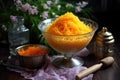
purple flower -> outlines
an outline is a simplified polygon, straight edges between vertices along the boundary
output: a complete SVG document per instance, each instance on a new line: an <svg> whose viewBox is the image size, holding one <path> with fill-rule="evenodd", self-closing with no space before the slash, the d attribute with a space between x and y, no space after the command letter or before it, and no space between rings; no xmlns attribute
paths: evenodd
<svg viewBox="0 0 120 80"><path fill-rule="evenodd" d="M28 3L27 3L23 5L22 4L21 9L23 12L27 12L31 7L32 6Z"/></svg>
<svg viewBox="0 0 120 80"><path fill-rule="evenodd" d="M38 13L37 7L33 5L32 7L31 5L27 3L23 5L22 4L21 10L24 12L28 12L28 13L33 15L37 15Z"/></svg>
<svg viewBox="0 0 120 80"><path fill-rule="evenodd" d="M38 13L37 7L33 6L30 6L32 7L28 9L28 13L33 15L37 15Z"/></svg>
<svg viewBox="0 0 120 80"><path fill-rule="evenodd" d="M14 4L17 6L22 6L22 4L21 0L14 0Z"/></svg>
<svg viewBox="0 0 120 80"><path fill-rule="evenodd" d="M48 11L44 11L40 17L44 18L42 19L47 19L48 17Z"/></svg>
<svg viewBox="0 0 120 80"><path fill-rule="evenodd" d="M17 16L15 16L11 15L10 18L13 24L14 23L18 23L18 21Z"/></svg>

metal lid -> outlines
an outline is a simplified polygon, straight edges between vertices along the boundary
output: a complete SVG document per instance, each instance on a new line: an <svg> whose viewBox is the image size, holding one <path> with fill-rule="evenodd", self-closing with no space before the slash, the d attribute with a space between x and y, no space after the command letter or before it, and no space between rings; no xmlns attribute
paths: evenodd
<svg viewBox="0 0 120 80"><path fill-rule="evenodd" d="M96 37L96 43L100 45L105 45L103 44L109 45L113 44L115 41L113 36L111 32L108 31L106 27L103 27L101 31L99 32L98 33Z"/></svg>

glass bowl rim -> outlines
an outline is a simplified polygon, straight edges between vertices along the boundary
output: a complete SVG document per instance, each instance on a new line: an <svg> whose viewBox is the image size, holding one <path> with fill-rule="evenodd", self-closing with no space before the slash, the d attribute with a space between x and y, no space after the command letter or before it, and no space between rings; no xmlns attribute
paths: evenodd
<svg viewBox="0 0 120 80"><path fill-rule="evenodd" d="M94 20L88 19L89 18L79 17L80 20L84 22L83 20L86 20L95 24L95 26L93 26L94 28L92 28L93 30L92 31L84 34L76 34L76 35L57 35L57 34L53 34L45 31L42 31L39 26L44 22L47 21L47 20L50 21L50 20L53 20L56 19L57 17L56 18L48 18L48 19L46 19L41 22L38 24L38 28L42 32L42 35L43 33L50 34L50 35L54 35L54 36L66 36L67 37L68 36L69 37L69 36L85 36L85 35L88 35L94 33L98 29L98 23L96 21L93 21ZM81 19L82 19L82 20ZM91 26L90 26L91 27Z"/></svg>

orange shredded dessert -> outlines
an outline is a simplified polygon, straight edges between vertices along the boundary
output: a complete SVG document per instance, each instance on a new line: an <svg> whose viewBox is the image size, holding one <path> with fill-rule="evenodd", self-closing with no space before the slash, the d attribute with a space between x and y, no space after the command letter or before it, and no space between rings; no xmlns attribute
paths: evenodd
<svg viewBox="0 0 120 80"><path fill-rule="evenodd" d="M64 15L62 15L55 20L49 27L47 30L47 32L52 33L50 34L64 35L71 35L84 34L92 31L92 29L87 25L83 23L85 22L81 21L80 20L80 19L72 13L70 12L65 13Z"/></svg>
<svg viewBox="0 0 120 80"><path fill-rule="evenodd" d="M22 50L18 51L18 54L22 56L36 56L46 54L48 53L48 50L43 48L39 46L40 47L36 46L30 46L24 49L20 49Z"/></svg>
<svg viewBox="0 0 120 80"><path fill-rule="evenodd" d="M64 54L67 53L73 53L78 51L85 47L89 42L91 40L92 36L91 34L86 34L87 33L91 32L92 30L92 28L84 23L83 21L80 21L80 19L72 13L70 12L65 13L64 15L62 15L56 19L56 20L51 23L45 31L49 33L44 33L44 35L46 38L48 42L53 48L59 52L64 53ZM56 35L51 35L51 34L55 34ZM82 33L83 35L81 35ZM85 33L86 35L84 35Z"/></svg>

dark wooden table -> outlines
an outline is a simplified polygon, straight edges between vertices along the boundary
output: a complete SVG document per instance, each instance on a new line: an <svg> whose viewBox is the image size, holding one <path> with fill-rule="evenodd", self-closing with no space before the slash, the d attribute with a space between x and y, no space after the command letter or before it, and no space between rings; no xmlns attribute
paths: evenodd
<svg viewBox="0 0 120 80"><path fill-rule="evenodd" d="M120 55L118 51L114 54L117 56L114 56L115 62L111 65L113 66L107 67L109 68L102 69L94 73L94 75L93 80L120 80L120 56L119 58ZM27 80L21 76L19 75L21 74L11 71L10 71L7 69L5 68L7 67L0 66L0 80ZM9 55L9 51L8 48L4 47L0 47L0 59L5 60L6 60ZM88 67L92 66L94 64L95 58L91 55L87 56L89 57L84 58L85 62L85 65Z"/></svg>

